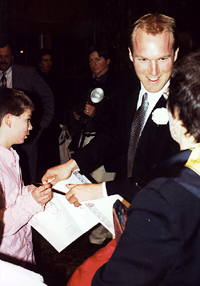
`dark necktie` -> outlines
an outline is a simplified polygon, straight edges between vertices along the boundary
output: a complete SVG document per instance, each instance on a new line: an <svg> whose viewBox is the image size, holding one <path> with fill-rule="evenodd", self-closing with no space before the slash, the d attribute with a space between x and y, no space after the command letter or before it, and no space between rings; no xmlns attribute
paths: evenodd
<svg viewBox="0 0 200 286"><path fill-rule="evenodd" d="M0 88L3 89L7 87L7 80L5 75L7 74L4 72L3 71L2 76L0 83Z"/></svg>
<svg viewBox="0 0 200 286"><path fill-rule="evenodd" d="M140 136L144 127L145 119L148 108L147 94L146 92L143 96L142 103L141 105L136 112L131 126L131 132L130 136L128 152L127 163L127 176L128 178L132 176L132 173L133 163L136 151Z"/></svg>

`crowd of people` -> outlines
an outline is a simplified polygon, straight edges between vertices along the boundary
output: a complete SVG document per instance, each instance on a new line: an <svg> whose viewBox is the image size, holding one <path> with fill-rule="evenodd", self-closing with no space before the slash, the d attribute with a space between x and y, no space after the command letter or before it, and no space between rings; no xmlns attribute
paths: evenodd
<svg viewBox="0 0 200 286"><path fill-rule="evenodd" d="M199 285L200 279L198 268L200 260L199 246L200 226L200 168L199 164L200 154L200 86L199 82L200 72L200 51L193 52L178 59L179 49L178 33L174 19L162 14L147 14L138 19L131 28L128 51L130 60L133 64L134 69L118 77L111 70L111 56L105 44L94 44L88 51L89 64L94 76L79 102L64 111L63 127L67 128L73 123L72 143L69 147L73 152L72 158L64 164L59 164L48 169L42 178L43 186L35 187L38 147L39 138L51 123L52 130L56 131L60 122L60 108L59 97L54 88L55 78L51 73L52 61L51 51L43 49L38 59L39 69L37 73L34 68L15 65L10 44L5 42L0 48L1 89L0 94L0 175L2 202L1 223L2 241L0 247L0 258L10 262L34 263L31 231L27 221L35 214L44 210L46 204L52 197L51 186L71 175L74 170L79 169L82 174L93 177L96 183L77 185L67 185L68 191L65 197L71 203L78 207L83 201L102 198L114 194L119 194L130 203L125 230L117 244L114 239L101 251L102 256L112 245L112 249L99 266L98 255L85 261L92 261L87 272L82 264L70 279L68 286L85 285ZM109 234L102 227L93 232L92 243L101 244ZM103 94L102 99L94 103L91 96L98 90ZM49 141L52 133L47 133L44 141ZM57 148L56 143L51 141L50 149ZM32 170L29 179L25 173ZM30 122L33 111L33 123ZM34 165L31 160L34 153ZM22 174L19 165L19 155Z"/></svg>

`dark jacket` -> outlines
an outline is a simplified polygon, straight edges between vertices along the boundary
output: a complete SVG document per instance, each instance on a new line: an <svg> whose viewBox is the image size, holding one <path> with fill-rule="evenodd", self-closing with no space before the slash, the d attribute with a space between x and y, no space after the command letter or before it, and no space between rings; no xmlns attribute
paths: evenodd
<svg viewBox="0 0 200 286"><path fill-rule="evenodd" d="M71 116L76 123L76 131L73 137L72 142L69 147L70 150L75 151L80 147L78 145L81 135L86 136L93 136L100 132L108 123L110 116L112 112L112 107L113 97L115 96L116 74L109 70L100 77L101 78L96 79L94 78L90 80L88 88L86 94L86 96L79 100L79 101L72 109ZM96 88L101 88L104 92L104 96L102 100L98 103L92 103L90 96L92 91ZM86 103L88 103L95 106L95 113L93 117L89 117L83 112L85 108ZM73 115L73 111L80 115L80 120L75 120Z"/></svg>
<svg viewBox="0 0 200 286"><path fill-rule="evenodd" d="M200 285L200 270L199 272L200 259L200 176L190 169L184 167L191 151L185 150L173 157L157 169L154 174L154 179L143 188L135 197L130 207L125 231L121 237L114 253L109 261L97 271L93 279L92 286L120 286L124 285L151 286L173 286L177 285L186 286L195 286Z"/></svg>
<svg viewBox="0 0 200 286"><path fill-rule="evenodd" d="M40 121L39 123L44 127L48 127L53 118L54 114L54 101L53 94L51 90L44 80L41 78L33 67L24 66L13 64L12 67L12 86L14 89L18 89L25 92L32 100L35 106L36 111L33 115L33 120L35 123L38 119ZM35 125L34 126L36 129Z"/></svg>
<svg viewBox="0 0 200 286"><path fill-rule="evenodd" d="M116 167L117 175L120 180L105 183L108 193L109 194L120 194L127 200L131 202L134 196L143 185L143 182L146 174L156 165L162 162L179 151L179 146L171 137L168 124L164 125L158 125L152 121L152 114L149 116L139 141L133 166L132 178L127 179L127 153L132 122L136 110L140 87L138 86L132 94L124 100L123 94L117 97L113 116L105 130L99 134L85 147L79 153L75 154L74 158L80 168L81 172L86 173L91 171L91 169L101 165L107 160L113 161L113 163ZM153 111L157 108L166 107L166 101L163 96L162 96L154 108Z"/></svg>

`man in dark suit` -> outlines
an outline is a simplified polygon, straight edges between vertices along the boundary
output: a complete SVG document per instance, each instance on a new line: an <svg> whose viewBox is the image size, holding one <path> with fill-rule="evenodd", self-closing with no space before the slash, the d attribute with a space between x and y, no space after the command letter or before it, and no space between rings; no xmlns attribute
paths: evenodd
<svg viewBox="0 0 200 286"><path fill-rule="evenodd" d="M39 138L43 130L48 127L53 117L54 113L54 101L52 91L44 81L38 74L33 67L21 66L13 63L14 58L12 52L10 44L6 42L0 44L0 82L4 75L6 83L5 87L12 88L24 91L28 95L30 96L34 103L36 110L35 114L33 116L32 120L34 128L31 138L29 138L27 142L22 145L19 150L17 145L17 149L20 155L22 171L25 176L25 183L35 182L36 178L37 161L38 143ZM26 164L28 160L28 167ZM29 170L27 173L27 166Z"/></svg>
<svg viewBox="0 0 200 286"><path fill-rule="evenodd" d="M49 169L43 178L44 182L48 179L55 178L52 182L53 183L65 178L70 175L72 171L79 167L84 174L97 165L102 163L106 159L112 160L114 154L118 153L118 164L119 169L118 176L121 180L95 185L68 186L71 190L67 193L66 198L72 203L78 206L81 201L89 199L101 198L106 191L109 195L116 193L120 194L126 199L131 201L135 195L145 183L145 177L149 170L179 150L178 146L171 138L169 130L165 98L174 61L177 59L178 52L178 48L176 44L176 28L174 19L164 15L148 14L136 21L132 28L130 39L129 56L134 66L136 74L140 81L140 85L136 87L134 93L124 99L123 95L117 96L115 111L116 115L112 127L105 130L80 152L75 155L72 160L63 165ZM145 93L147 93L148 108L145 118L145 125L141 134L134 158L132 170L132 177L127 178L127 153L129 146L131 127L136 110L141 106L142 98Z"/></svg>
<svg viewBox="0 0 200 286"><path fill-rule="evenodd" d="M200 274L199 270L200 256L200 214L199 210L200 206L200 134L199 130L200 120L200 86L199 81L200 67L199 63L200 59L200 51L190 54L179 61L174 67L170 82L170 88L168 100L169 119L169 123L171 135L174 140L179 143L181 151L155 168L149 183L136 195L129 209L126 228L119 240L116 248L109 261L102 266L96 273L91 284L93 286L149 285L157 286L170 285L200 285ZM81 280L76 283L81 286ZM87 277L87 272L83 274Z"/></svg>

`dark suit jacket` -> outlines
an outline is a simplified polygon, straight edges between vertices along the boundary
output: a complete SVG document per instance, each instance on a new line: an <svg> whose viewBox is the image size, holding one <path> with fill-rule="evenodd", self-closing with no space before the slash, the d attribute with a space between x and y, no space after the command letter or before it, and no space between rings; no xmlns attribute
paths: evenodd
<svg viewBox="0 0 200 286"><path fill-rule="evenodd" d="M157 165L165 160L175 153L179 152L179 146L171 137L169 129L169 124L163 125L157 125L152 119L152 114L155 109L159 108L166 107L166 99L162 96L152 111L146 123L142 133L138 144L133 166L132 174L132 178L126 179L127 169L127 153L130 136L131 125L133 120L137 105L138 98L139 94L139 88L135 93L128 97L124 104L123 109L118 108L118 116L120 116L120 128L121 132L123 131L118 139L123 147L123 154L120 159L118 166L120 166L119 174L118 178L120 179L113 182L107 182L106 185L108 194L113 194L118 193L124 196L127 200L131 202L135 193L140 189L136 186L142 187L145 181L144 179L149 171Z"/></svg>
<svg viewBox="0 0 200 286"><path fill-rule="evenodd" d="M115 251L109 261L97 271L93 279L92 286L116 286L129 285L162 286L167 285L196 286L200 285L200 270L199 272L200 259L200 176L190 169L183 167L191 151L186 149L158 168L157 178L152 181L142 190L136 195L130 207L125 231L121 237Z"/></svg>
<svg viewBox="0 0 200 286"><path fill-rule="evenodd" d="M133 166L132 178L127 179L127 153L132 122L137 107L137 103L140 89L138 86L133 94L125 100L124 99L123 93L120 93L116 100L115 113L110 120L110 125L108 124L107 129L104 129L102 133L98 135L83 149L85 151L77 153L74 157L79 166L81 171L85 173L91 171L90 167L95 168L98 163L104 164L105 159L112 161L116 167L117 175L119 180L106 183L108 194L119 194L129 201L132 201L133 197L140 189L139 187L143 186L143 182L146 174L156 165L170 157L173 153L177 153L179 150L179 146L171 137L168 124L164 125L157 125L152 120L152 115L151 113L146 123L138 144ZM166 107L166 100L162 96L154 108Z"/></svg>
<svg viewBox="0 0 200 286"><path fill-rule="evenodd" d="M18 89L24 91L32 100L35 105L35 112L40 121L40 125L44 127L48 127L53 117L54 113L54 100L52 92L48 85L45 82L38 74L33 67L24 66L13 64L12 67L12 85L14 89Z"/></svg>

